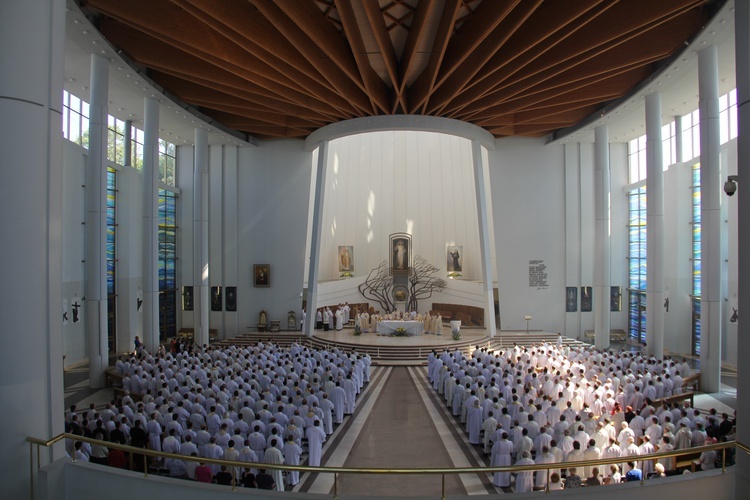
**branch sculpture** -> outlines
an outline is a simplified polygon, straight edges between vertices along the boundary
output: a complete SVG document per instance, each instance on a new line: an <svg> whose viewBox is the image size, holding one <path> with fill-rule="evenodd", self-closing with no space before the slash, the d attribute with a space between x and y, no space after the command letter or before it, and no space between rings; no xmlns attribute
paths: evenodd
<svg viewBox="0 0 750 500"><path fill-rule="evenodd" d="M410 295L407 309L410 311L418 311L418 300L430 298L435 293L441 292L445 288L446 283L443 279L432 276L440 270L420 256L414 256L414 264L410 278L409 276L410 288Z"/></svg>
<svg viewBox="0 0 750 500"><path fill-rule="evenodd" d="M393 285L393 279L389 272L388 262L384 260L376 268L372 269L363 283L358 286L358 289L365 299L372 300L378 302L383 310L387 313L395 309L392 297Z"/></svg>

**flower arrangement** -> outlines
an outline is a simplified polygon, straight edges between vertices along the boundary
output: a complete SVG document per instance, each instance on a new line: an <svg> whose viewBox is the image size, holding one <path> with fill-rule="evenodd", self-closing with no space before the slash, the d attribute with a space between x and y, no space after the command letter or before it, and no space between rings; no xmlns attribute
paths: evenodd
<svg viewBox="0 0 750 500"><path fill-rule="evenodd" d="M339 275L340 278L349 278L353 277L353 273L349 271L344 271L346 272L340 272Z"/></svg>
<svg viewBox="0 0 750 500"><path fill-rule="evenodd" d="M362 333L361 327L360 327L359 323L356 323L354 327L353 334L355 336L360 336Z"/></svg>
<svg viewBox="0 0 750 500"><path fill-rule="evenodd" d="M394 331L393 336L407 336L407 332L405 328L403 327L399 327Z"/></svg>
<svg viewBox="0 0 750 500"><path fill-rule="evenodd" d="M452 333L452 339L455 340L460 340L461 336L460 330L453 330Z"/></svg>
<svg viewBox="0 0 750 500"><path fill-rule="evenodd" d="M447 274L447 277L450 279L459 278L462 276L461 273L453 271Z"/></svg>

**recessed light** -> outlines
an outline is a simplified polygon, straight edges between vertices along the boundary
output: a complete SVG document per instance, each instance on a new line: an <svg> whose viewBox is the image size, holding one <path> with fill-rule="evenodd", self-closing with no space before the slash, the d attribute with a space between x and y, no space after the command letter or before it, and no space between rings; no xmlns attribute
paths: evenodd
<svg viewBox="0 0 750 500"><path fill-rule="evenodd" d="M82 30L82 34L85 35L86 35L90 32L87 30Z"/></svg>
<svg viewBox="0 0 750 500"><path fill-rule="evenodd" d="M95 45L99 44L98 43L98 41L96 40L92 40L92 44Z"/></svg>
<svg viewBox="0 0 750 500"><path fill-rule="evenodd" d="M139 80L135 80L133 83L136 85L140 84Z"/></svg>
<svg viewBox="0 0 750 500"><path fill-rule="evenodd" d="M76 24L80 24L80 20L76 19L74 19L74 23Z"/></svg>
<svg viewBox="0 0 750 500"><path fill-rule="evenodd" d="M132 76L130 73L127 73L125 76L129 78Z"/></svg>
<svg viewBox="0 0 750 500"><path fill-rule="evenodd" d="M71 83L76 81L76 79L74 78L69 78L69 82L71 82Z"/></svg>

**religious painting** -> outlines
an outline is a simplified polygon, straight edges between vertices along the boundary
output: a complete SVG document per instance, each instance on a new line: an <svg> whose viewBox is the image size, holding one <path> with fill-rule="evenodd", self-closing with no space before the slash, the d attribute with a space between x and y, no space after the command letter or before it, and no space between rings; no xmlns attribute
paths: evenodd
<svg viewBox="0 0 750 500"><path fill-rule="evenodd" d="M233 312L237 310L236 302L237 294L237 287L233 286L229 286L225 288L226 292L225 301L225 307L226 311Z"/></svg>
<svg viewBox="0 0 750 500"><path fill-rule="evenodd" d="M222 311L222 288L219 286L211 286L211 311L218 312Z"/></svg>
<svg viewBox="0 0 750 500"><path fill-rule="evenodd" d="M351 276L354 271L354 257L353 246L338 246L338 270L341 276Z"/></svg>
<svg viewBox="0 0 750 500"><path fill-rule="evenodd" d="M193 293L193 286L183 286L182 297L182 305L184 311L193 311L194 306Z"/></svg>
<svg viewBox="0 0 750 500"><path fill-rule="evenodd" d="M578 306L578 299L577 301L578 292L577 287L566 287L566 312L577 312Z"/></svg>
<svg viewBox="0 0 750 500"><path fill-rule="evenodd" d="M581 312L592 312L592 287L581 287Z"/></svg>
<svg viewBox="0 0 750 500"><path fill-rule="evenodd" d="M393 275L409 275L411 265L411 235L406 233L395 233L390 235L389 242L390 268Z"/></svg>
<svg viewBox="0 0 750 500"><path fill-rule="evenodd" d="M463 246L447 246L447 266L446 268L449 274L455 273L454 276L461 276L462 270Z"/></svg>
<svg viewBox="0 0 750 500"><path fill-rule="evenodd" d="M253 267L253 281L254 287L270 287L270 264L255 264Z"/></svg>
<svg viewBox="0 0 750 500"><path fill-rule="evenodd" d="M621 298L622 296L621 291L621 287L617 286L610 286L610 312L621 312Z"/></svg>

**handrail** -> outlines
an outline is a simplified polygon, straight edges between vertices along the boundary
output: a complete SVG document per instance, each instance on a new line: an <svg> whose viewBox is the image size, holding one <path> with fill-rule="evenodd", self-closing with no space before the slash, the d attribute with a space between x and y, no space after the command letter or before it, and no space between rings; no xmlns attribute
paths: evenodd
<svg viewBox="0 0 750 500"><path fill-rule="evenodd" d="M726 470L726 449L738 448L750 455L750 447L736 441L731 441L661 453L604 459L525 465L437 468L369 468L292 465L237 461L180 455L115 443L67 433L62 433L47 441L33 437L27 437L26 441L38 447L48 447L65 439L70 439L120 450L133 454L172 459L192 461L218 465L226 465L231 470L234 477L235 467L322 473L333 473L337 479L338 474L345 473L368 474L423 474L434 475L478 473L491 474L498 472L506 472L515 473L525 471L538 471L608 465L632 461L656 460L674 458L687 455L693 455L712 450L724 450L722 454L722 472ZM145 465L144 475L148 477L148 467ZM38 457L37 469L42 467ZM443 479L443 498L445 498L444 483Z"/></svg>

